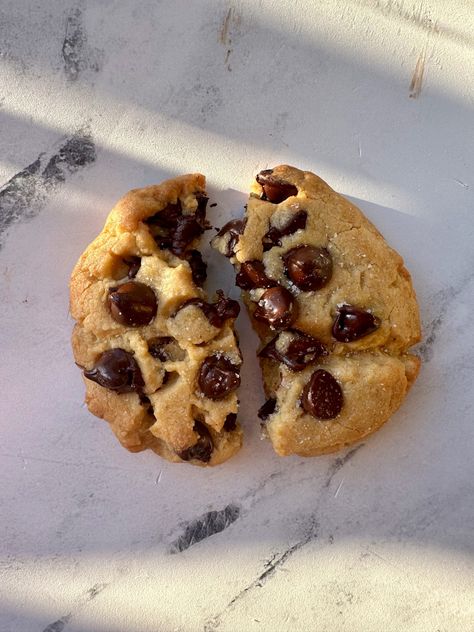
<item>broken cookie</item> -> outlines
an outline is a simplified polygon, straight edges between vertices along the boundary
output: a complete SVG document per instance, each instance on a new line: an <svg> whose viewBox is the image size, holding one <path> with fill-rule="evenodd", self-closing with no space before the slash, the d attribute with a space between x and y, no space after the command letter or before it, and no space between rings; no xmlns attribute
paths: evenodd
<svg viewBox="0 0 474 632"><path fill-rule="evenodd" d="M332 189L315 174L284 165L258 173L243 218L231 221L218 232L212 243L237 268L236 284L240 287L253 324L262 342L259 357L268 399L258 412L277 454L311 456L339 450L374 432L397 410L418 373L421 360L409 353L409 348L421 339L418 306L411 280L402 260L360 210Z"/></svg>
<svg viewBox="0 0 474 632"><path fill-rule="evenodd" d="M236 418L238 409L237 390L240 384L241 357L233 327L240 306L219 291L214 301L209 301L201 287L206 277L206 265L196 247L200 237L207 228L205 178L200 173L175 178L158 185L131 191L120 200L109 215L102 231L81 256L73 271L70 284L70 310L76 322L72 342L76 363L83 369L87 406L92 413L107 420L122 445L132 451L151 449L170 461L191 463L195 465L216 465L231 457L241 447L242 433Z"/></svg>

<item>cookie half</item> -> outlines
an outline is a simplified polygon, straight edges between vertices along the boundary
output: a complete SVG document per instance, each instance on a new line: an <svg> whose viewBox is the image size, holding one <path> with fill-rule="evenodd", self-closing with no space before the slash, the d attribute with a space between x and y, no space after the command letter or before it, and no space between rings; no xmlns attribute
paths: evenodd
<svg viewBox="0 0 474 632"><path fill-rule="evenodd" d="M130 451L140 451L149 448L170 461L191 463L195 465L216 465L231 457L241 447L242 433L237 420L241 357L233 325L239 311L238 303L225 297L221 290L211 302L201 287L206 277L206 266L197 247L201 235L207 229L205 179L201 174L190 174L166 181L158 185L131 191L120 200L109 215L102 231L81 256L72 273L70 284L70 311L76 322L72 338L75 361L83 370L86 387L86 404L93 414L107 420L122 445Z"/></svg>
<svg viewBox="0 0 474 632"><path fill-rule="evenodd" d="M418 306L410 276L402 260L362 212L313 173L283 165L259 173L249 198L244 218L232 221L222 228L213 240L213 246L230 259L237 272L236 280L262 344L258 352L268 399L259 412L277 454L311 456L336 451L376 431L399 407L419 371L420 359L407 351L421 338Z"/></svg>

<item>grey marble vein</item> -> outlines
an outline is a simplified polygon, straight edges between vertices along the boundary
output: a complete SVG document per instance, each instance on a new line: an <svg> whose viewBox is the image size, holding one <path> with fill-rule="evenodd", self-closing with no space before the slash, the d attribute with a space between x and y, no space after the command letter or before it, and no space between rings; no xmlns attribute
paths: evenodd
<svg viewBox="0 0 474 632"><path fill-rule="evenodd" d="M434 353L434 347L440 330L448 314L451 303L463 292L474 277L474 273L470 272L460 277L456 284L452 285L437 292L432 298L430 302L436 314L429 322L424 325L424 338L420 345L416 348L416 352L422 359L426 363L430 362Z"/></svg>
<svg viewBox="0 0 474 632"><path fill-rule="evenodd" d="M170 544L169 551L172 554L179 553L199 542L225 530L238 519L241 513L241 509L238 505L230 504L223 509L218 511L210 511L184 525L183 533Z"/></svg>
<svg viewBox="0 0 474 632"><path fill-rule="evenodd" d="M10 179L0 190L0 247L5 233L13 224L33 218L39 213L44 204L47 194L65 182L68 176L94 162L96 158L96 148L89 128L83 128L61 141L59 145L51 151L42 153L29 165Z"/></svg>
<svg viewBox="0 0 474 632"><path fill-rule="evenodd" d="M344 456L335 458L335 459L328 469L327 477L323 487L326 488L325 489L329 487L334 477L344 466L347 463L363 448L365 444L360 444L346 453Z"/></svg>
<svg viewBox="0 0 474 632"><path fill-rule="evenodd" d="M94 585L90 588L76 600L76 604L75 611L61 617L44 628L42 632L60 632L72 621L74 614L79 612L85 605L95 599L109 584L105 583L99 583Z"/></svg>
<svg viewBox="0 0 474 632"><path fill-rule="evenodd" d="M222 611L213 617L207 620L204 626L203 632L212 632L218 628L226 614L239 602L255 589L260 588L275 575L276 571L284 565L290 557L309 543L318 537L318 532L319 526L313 515L308 520L308 525L304 532L303 536L294 544L290 546L280 553L274 555L264 564L264 568L260 574L250 583L233 597Z"/></svg>
<svg viewBox="0 0 474 632"><path fill-rule="evenodd" d="M103 51L91 48L88 44L87 34L83 22L83 13L81 7L75 7L67 17L65 36L62 46L62 55L64 62L64 71L66 76L69 81L76 81L85 70L99 71L102 65Z"/></svg>

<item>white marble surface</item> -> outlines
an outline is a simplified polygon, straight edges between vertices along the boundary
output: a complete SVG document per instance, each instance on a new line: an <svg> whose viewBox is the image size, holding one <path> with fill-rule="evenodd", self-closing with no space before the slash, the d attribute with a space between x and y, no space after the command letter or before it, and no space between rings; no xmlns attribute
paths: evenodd
<svg viewBox="0 0 474 632"><path fill-rule="evenodd" d="M0 446L0 632L230 632L265 631L372 632L387 631L466 632L474 631L474 515L473 312L474 12L472 2L378 0L312 1L129 0L2 0L0 28L1 91L0 98L0 224L2 228L0 258L1 439ZM106 424L92 417L83 406L83 386L69 349L68 278L76 258L100 229L107 211L124 191L195 169L207 173L215 225L240 212L250 178L258 170L282 161L318 172L335 188L355 199L404 257L414 277L424 322L423 369L402 410L375 436L345 454L308 460L276 457L267 443L260 441L256 409L263 400L253 356L254 339L245 316L238 318L246 357L241 414L247 439L239 456L213 471L172 465L149 453L130 455L118 446ZM232 287L232 270L211 254L214 270L208 286Z"/></svg>

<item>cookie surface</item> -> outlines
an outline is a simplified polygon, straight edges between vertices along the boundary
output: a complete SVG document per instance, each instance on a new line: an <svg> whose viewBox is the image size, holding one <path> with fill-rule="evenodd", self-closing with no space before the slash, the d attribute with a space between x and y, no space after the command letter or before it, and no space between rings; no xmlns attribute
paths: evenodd
<svg viewBox="0 0 474 632"><path fill-rule="evenodd" d="M259 355L268 400L259 412L276 452L281 455L295 454L310 456L336 451L359 440L378 429L400 405L419 370L420 360L407 350L420 340L419 312L410 277L400 257L359 209L334 191L315 174L284 165L259 173L248 201L245 218L229 222L213 240L214 247L231 260L237 270L236 284L240 287L253 324L262 342Z"/></svg>
<svg viewBox="0 0 474 632"><path fill-rule="evenodd" d="M107 420L122 445L132 452L149 448L170 461L191 463L197 465L216 465L231 457L241 446L242 433L236 418L238 407L237 392L241 357L233 327L240 306L220 293L210 302L201 287L206 277L206 266L196 246L201 235L208 227L205 217L207 200L204 175L194 174L175 178L158 185L131 191L120 200L109 215L102 231L81 256L72 273L70 285L70 311L76 321L72 341L75 361L84 371L87 406L93 414Z"/></svg>

